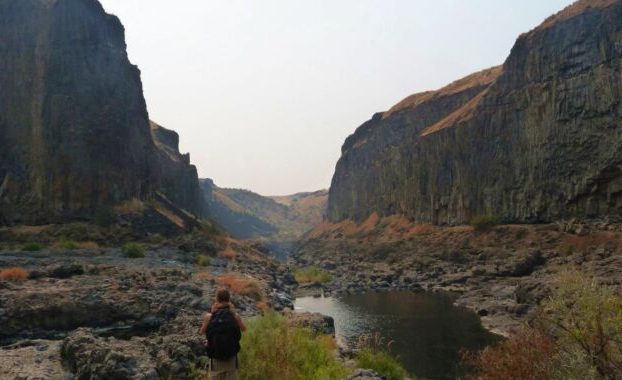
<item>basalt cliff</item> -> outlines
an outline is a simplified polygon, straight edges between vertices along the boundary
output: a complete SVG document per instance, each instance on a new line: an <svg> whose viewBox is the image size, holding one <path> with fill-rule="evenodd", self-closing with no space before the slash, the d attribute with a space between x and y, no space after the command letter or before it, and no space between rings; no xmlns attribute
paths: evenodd
<svg viewBox="0 0 622 380"><path fill-rule="evenodd" d="M469 76L437 91L424 92L408 97L387 112L376 114L345 141L330 190L328 218L333 221L352 219L361 221L374 213L383 216L398 214L415 221L442 224L461 224L479 215L492 215L506 222L544 222L573 217L583 218L620 216L622 206L622 0L581 0L555 15L533 30L520 36L504 64Z"/></svg>
<svg viewBox="0 0 622 380"><path fill-rule="evenodd" d="M123 26L115 16L107 14L97 0L0 0L0 224L44 223L78 219L89 219L98 208L112 206L130 199L150 200L157 196L197 215L206 212L195 168L189 164L189 157L178 154L176 134L150 123L143 94L139 69L128 61Z"/></svg>

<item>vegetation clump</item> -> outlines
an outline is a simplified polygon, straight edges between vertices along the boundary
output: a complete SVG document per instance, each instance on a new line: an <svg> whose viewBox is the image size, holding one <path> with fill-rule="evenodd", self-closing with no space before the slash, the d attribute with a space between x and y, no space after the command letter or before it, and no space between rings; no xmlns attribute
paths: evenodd
<svg viewBox="0 0 622 380"><path fill-rule="evenodd" d="M248 322L248 331L244 333L241 344L240 362L245 364L240 367L240 379L245 380L264 380L275 379L308 380L341 379L346 378L349 372L336 357L334 338L324 336L314 336L310 330L301 328L289 327L285 319L274 313L269 313Z"/></svg>
<svg viewBox="0 0 622 380"><path fill-rule="evenodd" d="M374 371L388 380L402 380L408 378L408 373L402 366L390 353L390 343L385 345L385 342L379 334L373 334L360 337L357 343L358 352L356 358L357 366L361 368L373 370Z"/></svg>
<svg viewBox="0 0 622 380"><path fill-rule="evenodd" d="M467 361L474 369L473 379L501 379L514 378L537 379L619 379L622 371L622 300L610 287L599 285L596 281L577 272L568 272L560 275L556 287L549 299L544 301L539 314L534 323L534 327L524 329L498 345L485 349Z"/></svg>
<svg viewBox="0 0 622 380"><path fill-rule="evenodd" d="M496 226L500 224L500 220L498 217L491 215L479 215L470 220L470 224L474 227L475 231L482 232L490 230Z"/></svg>
<svg viewBox="0 0 622 380"><path fill-rule="evenodd" d="M217 284L223 286L227 287L235 294L249 297L256 301L261 301L263 298L263 291L258 281L254 279L230 273L219 276L216 280Z"/></svg>
<svg viewBox="0 0 622 380"><path fill-rule="evenodd" d="M211 265L211 257L206 255L201 254L196 257L196 264L202 267L206 267L210 265Z"/></svg>
<svg viewBox="0 0 622 380"><path fill-rule="evenodd" d="M310 283L321 284L329 282L333 279L332 275L328 273L323 271L317 267L308 267L310 268L298 269L294 272L294 276L296 281L301 284L308 284Z"/></svg>
<svg viewBox="0 0 622 380"><path fill-rule="evenodd" d="M31 252L40 251L43 247L41 244L33 242L29 242L31 243L27 243L22 246L22 251L26 251Z"/></svg>
<svg viewBox="0 0 622 380"><path fill-rule="evenodd" d="M28 279L28 272L22 268L15 267L13 268L8 268L0 271L0 280L6 281L17 282L22 282Z"/></svg>
<svg viewBox="0 0 622 380"><path fill-rule="evenodd" d="M79 248L79 246L75 241L71 240L63 240L59 242L57 246L62 249L69 250L74 250Z"/></svg>
<svg viewBox="0 0 622 380"><path fill-rule="evenodd" d="M127 243L121 248L122 252L126 257L131 258L141 258L145 257L145 250L143 246L137 243Z"/></svg>

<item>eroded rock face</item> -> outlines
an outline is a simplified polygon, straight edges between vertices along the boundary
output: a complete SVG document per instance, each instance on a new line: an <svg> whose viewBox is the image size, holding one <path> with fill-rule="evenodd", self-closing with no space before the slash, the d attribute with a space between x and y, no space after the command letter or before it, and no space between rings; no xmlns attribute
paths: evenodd
<svg viewBox="0 0 622 380"><path fill-rule="evenodd" d="M162 158L152 139L139 70L128 61L123 27L117 18L107 14L97 0L0 0L0 138L0 224L37 223L90 217L100 205L109 205L133 198L145 199L158 190L174 200L178 199L191 211L201 213L201 198L192 199L192 193L199 190L195 172L195 189L185 178L194 170L186 162L178 165ZM177 178L170 171L183 166L183 181L171 185L170 181Z"/></svg>
<svg viewBox="0 0 622 380"><path fill-rule="evenodd" d="M622 1L581 1L519 38L504 66L475 74L438 91L420 94L408 98L388 112L376 115L346 140L331 186L328 215L333 222L349 218L362 220L375 211L380 215L403 214L415 220L446 224L466 223L476 215L491 214L510 222L537 222L569 217L587 217L619 214L622 208L622 119L622 79L619 69L622 57Z"/></svg>

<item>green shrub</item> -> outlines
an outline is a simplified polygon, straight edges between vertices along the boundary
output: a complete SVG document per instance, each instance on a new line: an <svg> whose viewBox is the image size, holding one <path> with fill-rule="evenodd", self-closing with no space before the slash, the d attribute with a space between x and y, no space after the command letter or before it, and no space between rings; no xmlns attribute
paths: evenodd
<svg viewBox="0 0 622 380"><path fill-rule="evenodd" d="M387 352L375 351L371 349L362 349L357 355L357 359L356 359L358 367L373 370L388 380L402 380L406 378L407 374L404 368L391 356Z"/></svg>
<svg viewBox="0 0 622 380"><path fill-rule="evenodd" d="M240 362L244 363L240 368L240 379L245 380L263 380L280 379L305 380L342 379L347 377L349 371L335 358L335 345L333 337L315 336L307 329L289 327L285 319L274 313L269 313L248 322L248 331L243 334L241 345Z"/></svg>
<svg viewBox="0 0 622 380"><path fill-rule="evenodd" d="M474 369L473 379L531 378L536 379L618 379L622 370L622 300L611 287L599 285L594 279L578 272L567 272L560 275L551 296L543 302L540 311L531 328L526 328L496 346L490 347L475 355L473 360L466 360Z"/></svg>
<svg viewBox="0 0 622 380"><path fill-rule="evenodd" d="M140 258L145 257L145 250L143 246L137 243L126 243L122 248L122 252L126 257L131 258Z"/></svg>
<svg viewBox="0 0 622 380"><path fill-rule="evenodd" d="M471 226L473 226L476 231L487 231L500 224L500 220L498 217L490 215L481 215L473 218L470 222Z"/></svg>
<svg viewBox="0 0 622 380"><path fill-rule="evenodd" d="M28 252L40 251L43 247L41 244L33 242L31 242L23 245L21 249L23 251L30 251Z"/></svg>
<svg viewBox="0 0 622 380"><path fill-rule="evenodd" d="M70 240L63 240L58 243L58 247L63 249L70 250L74 250L79 248L78 244L74 241Z"/></svg>
<svg viewBox="0 0 622 380"><path fill-rule="evenodd" d="M196 264L200 266L205 267L209 266L211 263L211 259L209 256L205 255L198 255L196 258Z"/></svg>
<svg viewBox="0 0 622 380"><path fill-rule="evenodd" d="M294 272L294 276L297 282L301 284L314 283L320 284L325 283L332 281L333 276L328 273L323 271L317 267L311 267L303 269L299 269Z"/></svg>

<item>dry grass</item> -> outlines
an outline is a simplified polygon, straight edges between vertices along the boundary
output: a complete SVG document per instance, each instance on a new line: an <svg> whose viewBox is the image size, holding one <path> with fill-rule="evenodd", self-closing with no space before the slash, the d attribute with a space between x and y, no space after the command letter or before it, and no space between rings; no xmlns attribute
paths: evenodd
<svg viewBox="0 0 622 380"><path fill-rule="evenodd" d="M584 252L593 249L603 247L609 247L617 249L622 248L622 240L619 234L612 232L593 232L589 234L583 235L565 234L563 237L559 246L561 252L569 255L578 252Z"/></svg>
<svg viewBox="0 0 622 380"><path fill-rule="evenodd" d="M235 250L229 246L227 248L222 251L218 253L218 256L224 258L228 260L234 260L237 256L237 254Z"/></svg>
<svg viewBox="0 0 622 380"><path fill-rule="evenodd" d="M114 207L114 211L118 214L123 215L142 215L146 208L145 204L138 199L134 198L133 199L123 202L118 205Z"/></svg>
<svg viewBox="0 0 622 380"><path fill-rule="evenodd" d="M258 281L252 278L246 277L242 277L240 274L230 273L219 276L216 280L216 283L221 286L224 286L228 288L235 294L243 296L247 296L257 301L261 301L263 298L263 294L262 289Z"/></svg>
<svg viewBox="0 0 622 380"><path fill-rule="evenodd" d="M436 91L431 91L415 94L408 97L397 104L384 114L382 118L386 118L399 111L410 108L414 108L424 103L441 97L448 96L462 92L470 88L481 86L490 85L502 74L503 66L497 66L480 71L458 80Z"/></svg>
<svg viewBox="0 0 622 380"><path fill-rule="evenodd" d="M22 282L28 279L28 272L22 268L14 267L15 268L10 268L0 271L0 280L6 281L17 282Z"/></svg>
<svg viewBox="0 0 622 380"><path fill-rule="evenodd" d="M155 208L156 211L176 225L181 228L185 228L185 224L183 220L172 212L160 205L157 205Z"/></svg>
<svg viewBox="0 0 622 380"><path fill-rule="evenodd" d="M194 275L194 276L197 281L210 281L214 279L213 275L211 273L207 272L199 272Z"/></svg>
<svg viewBox="0 0 622 380"><path fill-rule="evenodd" d="M270 304L269 302L265 300L261 300L261 301L256 302L256 306L259 310L264 311L266 311L270 309Z"/></svg>
<svg viewBox="0 0 622 380"><path fill-rule="evenodd" d="M410 229L409 234L413 236L428 235L434 232L435 228L432 224L426 224L417 224Z"/></svg>

